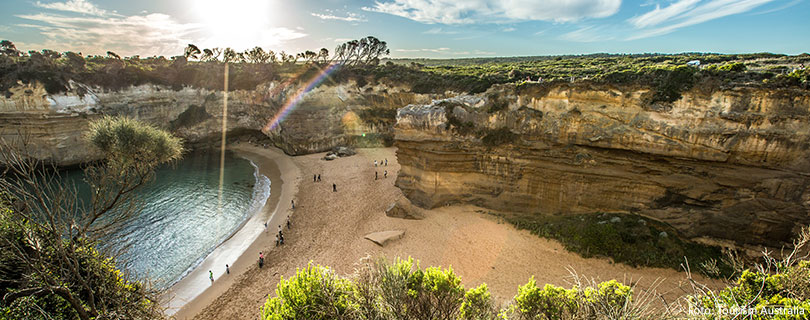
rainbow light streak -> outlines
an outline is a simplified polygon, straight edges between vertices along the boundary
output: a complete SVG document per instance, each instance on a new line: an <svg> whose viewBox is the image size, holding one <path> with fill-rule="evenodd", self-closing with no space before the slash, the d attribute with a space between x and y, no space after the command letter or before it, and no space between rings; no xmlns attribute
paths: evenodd
<svg viewBox="0 0 810 320"><path fill-rule="evenodd" d="M337 63L333 63L323 69L314 77L301 89L291 98L285 104L268 124L263 128L262 132L267 132L276 128L289 114L298 104L305 95L326 79L329 74L338 69L341 64Z"/></svg>

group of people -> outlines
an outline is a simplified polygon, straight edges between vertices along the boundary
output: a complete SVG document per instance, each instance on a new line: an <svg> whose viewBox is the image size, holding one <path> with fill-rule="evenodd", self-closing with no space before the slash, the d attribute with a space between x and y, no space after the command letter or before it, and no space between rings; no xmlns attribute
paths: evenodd
<svg viewBox="0 0 810 320"><path fill-rule="evenodd" d="M388 162L386 157L384 160L380 160L378 164L378 162L375 158L374 162L374 166L376 167L380 166L387 166ZM378 180L378 173L375 169L375 180ZM384 170L384 178L387 178L387 170Z"/></svg>

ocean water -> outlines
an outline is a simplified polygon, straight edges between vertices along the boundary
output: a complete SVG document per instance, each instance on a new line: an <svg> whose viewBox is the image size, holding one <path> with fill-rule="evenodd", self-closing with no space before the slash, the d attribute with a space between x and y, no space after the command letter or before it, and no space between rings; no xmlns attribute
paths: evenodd
<svg viewBox="0 0 810 320"><path fill-rule="evenodd" d="M121 259L127 261L128 269L139 277L149 277L158 288L166 288L178 281L202 261L209 253L230 236L252 215L262 208L270 193L270 180L259 173L255 165L249 161L238 157L229 152L225 159L222 206L220 210L218 197L219 175L219 152L195 152L187 155L177 163L159 168L156 172L156 179L136 192L143 201L142 211L116 233L114 247L129 247ZM76 183L81 194L89 190L81 181L82 170L71 170L66 174L67 179Z"/></svg>

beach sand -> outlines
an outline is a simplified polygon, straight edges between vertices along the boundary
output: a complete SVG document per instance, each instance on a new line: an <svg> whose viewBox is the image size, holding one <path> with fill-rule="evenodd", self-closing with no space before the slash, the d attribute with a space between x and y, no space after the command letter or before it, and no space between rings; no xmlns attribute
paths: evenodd
<svg viewBox="0 0 810 320"><path fill-rule="evenodd" d="M517 288L534 276L539 284L547 283L570 287L570 269L583 276L604 280L617 279L626 283L635 282L639 288L647 288L657 280L662 280L656 290L670 301L688 291L686 274L669 269L636 268L614 263L607 259L585 258L566 251L558 242L541 238L502 222L474 206L452 206L429 210L425 220L407 220L387 217L383 211L403 194L394 184L399 165L396 160L395 148L359 149L357 155L330 161L321 160L324 153L284 158L293 162L302 175L296 197L296 208L292 214L292 229L285 232L286 245L275 248L271 237L260 237L240 260L239 266L246 269L240 274L231 274L229 279L220 280L176 314L178 319L256 319L269 294L275 296L275 288L281 276L288 278L310 262L328 266L343 275L352 274L362 257L411 257L421 261L421 266L451 266L467 288L486 283L495 298L502 303L509 301L517 292ZM405 230L404 237L381 247L363 238L368 233L389 230ZM269 158L278 156L278 150L244 146L240 150ZM260 270L256 264L256 255L260 250L268 252L265 267ZM388 160L388 166L373 167L373 160ZM321 174L323 182L311 182L312 174ZM280 204L289 206L289 200L281 199ZM337 192L332 192L332 183L337 184ZM208 284L206 278L193 280ZM388 178L383 178L383 170L388 170ZM374 179L375 171L379 172L379 180Z"/></svg>

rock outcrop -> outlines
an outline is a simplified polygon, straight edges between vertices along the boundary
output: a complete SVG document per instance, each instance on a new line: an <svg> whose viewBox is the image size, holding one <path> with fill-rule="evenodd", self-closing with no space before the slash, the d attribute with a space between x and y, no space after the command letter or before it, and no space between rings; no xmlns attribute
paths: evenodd
<svg viewBox="0 0 810 320"><path fill-rule="evenodd" d="M395 140L401 170L396 183L414 204L427 208L453 203L471 203L492 209L529 215L610 212L635 213L670 224L688 238L732 245L761 244L775 246L788 242L799 228L810 222L810 92L799 90L771 90L753 88L693 89L671 104L649 104L650 91L644 88L585 83L506 85L492 88L485 94L434 101L430 104L413 104L398 110Z"/></svg>
<svg viewBox="0 0 810 320"><path fill-rule="evenodd" d="M0 97L0 137L9 140L27 139L32 156L60 165L72 165L95 160L99 158L84 140L83 135L90 121L103 115L119 115L128 116L169 130L186 141L188 145L210 144L220 140L224 92L190 88L178 90L156 85L143 85L118 91L109 91L72 82L70 92L49 95L40 84L20 85L12 89L11 98ZM258 86L255 90L238 90L229 92L227 124L229 138L247 134L264 135L275 145L291 155L319 152L345 145L378 145L392 140L395 109L409 103L429 102L434 96L407 93L408 89L380 86L359 87L352 82L339 84L324 84L303 95L299 95L301 88L296 85L285 86L274 82ZM279 115L280 123L276 126L267 125ZM392 115L388 118L376 116L387 112Z"/></svg>

